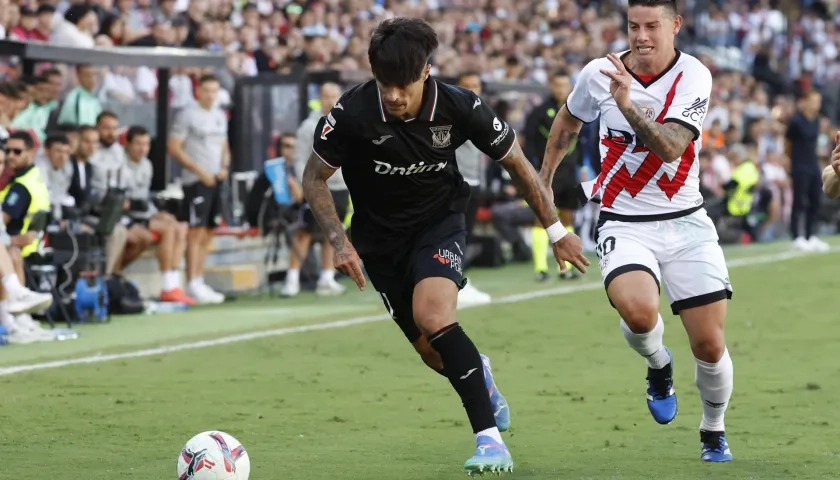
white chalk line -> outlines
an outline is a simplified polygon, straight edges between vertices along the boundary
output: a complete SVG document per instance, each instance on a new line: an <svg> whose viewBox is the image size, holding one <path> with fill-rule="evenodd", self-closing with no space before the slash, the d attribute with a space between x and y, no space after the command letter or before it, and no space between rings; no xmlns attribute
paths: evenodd
<svg viewBox="0 0 840 480"><path fill-rule="evenodd" d="M0 367L0 376L79 365L101 363L160 355L177 352L218 346L271 337L348 327L391 319L386 313L341 320L267 330L227 336L215 339L191 342L112 354L95 355L69 359L5 367ZM489 304L463 306L459 310L492 305L516 303L549 296L562 295L604 288L602 282L588 282L573 285L504 296L495 299ZM735 259L727 262L729 269L784 261L815 254L796 251L786 251L778 253L753 256ZM837 251L836 247L830 251Z"/></svg>

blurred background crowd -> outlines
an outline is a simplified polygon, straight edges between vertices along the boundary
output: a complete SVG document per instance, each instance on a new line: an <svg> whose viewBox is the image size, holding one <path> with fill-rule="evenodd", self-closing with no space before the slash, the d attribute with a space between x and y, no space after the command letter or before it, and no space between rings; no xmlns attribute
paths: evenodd
<svg viewBox="0 0 840 480"><path fill-rule="evenodd" d="M565 100L581 68L591 59L627 48L625 0L106 0L0 0L0 38L83 48L110 47L180 47L201 49L225 55L224 69L173 68L168 101L173 112L195 104L200 77L212 73L222 87L212 100L215 109L236 109L234 90L242 78L328 71L355 72L363 79L368 73L367 46L372 29L380 20L395 16L425 17L437 31L442 45L433 59L433 74L453 82L466 73L475 74L484 86L485 98L518 130L526 152L538 163L545 131L537 117ZM677 47L700 58L714 74L714 90L708 103L700 162L702 191L724 242L750 242L789 239L801 250L826 248L816 235L835 232L837 208L819 194L794 195L796 172L809 174L827 163L840 122L840 11L835 2L811 0L677 0L684 20ZM33 76L21 75L20 62L10 57L0 71L0 137L20 128L32 132L37 147L54 132L73 133L72 126L95 125L102 111L115 112L121 132L144 119L136 117L137 106L153 104L158 94L157 76L151 67L40 65ZM310 146L294 142L304 117L271 130L272 146L261 157L305 158ZM488 210L515 197L501 172L488 163L480 187ZM599 170L597 125L589 125L581 136L580 176L584 179ZM325 101L317 86L307 89L313 117L323 115ZM577 219L578 226L589 234L595 213L586 206ZM71 141L70 156L90 157L92 147Z"/></svg>

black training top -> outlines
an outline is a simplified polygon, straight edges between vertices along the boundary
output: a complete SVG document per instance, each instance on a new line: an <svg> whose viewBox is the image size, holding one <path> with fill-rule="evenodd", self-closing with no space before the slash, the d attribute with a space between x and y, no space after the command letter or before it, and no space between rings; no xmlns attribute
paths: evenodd
<svg viewBox="0 0 840 480"><path fill-rule="evenodd" d="M357 85L345 92L327 116L321 118L316 128L313 151L324 163L333 168L341 168L353 203L352 234L354 247L361 253L382 253L404 248L423 231L442 219L451 211L465 211L469 190L457 168L454 151L468 140L492 159L499 160L508 155L517 139L515 133L484 101L469 90L446 84L430 78L425 84L421 110L416 118L404 121L389 115L383 107L378 87L374 80Z"/></svg>

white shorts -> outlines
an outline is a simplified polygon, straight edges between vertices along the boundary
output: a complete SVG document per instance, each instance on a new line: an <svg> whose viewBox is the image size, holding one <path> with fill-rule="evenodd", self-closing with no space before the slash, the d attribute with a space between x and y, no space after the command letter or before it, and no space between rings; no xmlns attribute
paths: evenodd
<svg viewBox="0 0 840 480"><path fill-rule="evenodd" d="M619 275L632 271L646 271L654 277L658 286L663 284L674 314L678 314L681 310L706 305L732 297L732 288L723 252L718 243L718 237L715 226L704 210L700 209L692 214L675 219L651 222L627 222L608 220L599 225L596 250L605 288Z"/></svg>

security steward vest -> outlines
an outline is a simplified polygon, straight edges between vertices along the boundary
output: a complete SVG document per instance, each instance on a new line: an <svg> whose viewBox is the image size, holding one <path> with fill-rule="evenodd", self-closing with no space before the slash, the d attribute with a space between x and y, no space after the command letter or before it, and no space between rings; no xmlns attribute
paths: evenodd
<svg viewBox="0 0 840 480"><path fill-rule="evenodd" d="M21 176L16 178L0 192L0 201L4 200L13 184L16 183L21 185L29 192L31 199L30 204L23 221L23 225L20 234L26 233L33 217L37 212L44 211L49 211L51 207L49 193L48 189L42 178L38 168L30 168L28 172ZM25 258L37 251L39 240L37 239L21 249L21 254Z"/></svg>
<svg viewBox="0 0 840 480"><path fill-rule="evenodd" d="M737 217L745 216L751 211L755 189L760 179L760 173L756 165L750 161L745 161L736 167L732 174L732 178L737 184L734 190L730 195L727 204L727 209L730 215Z"/></svg>

